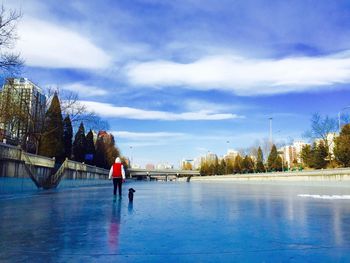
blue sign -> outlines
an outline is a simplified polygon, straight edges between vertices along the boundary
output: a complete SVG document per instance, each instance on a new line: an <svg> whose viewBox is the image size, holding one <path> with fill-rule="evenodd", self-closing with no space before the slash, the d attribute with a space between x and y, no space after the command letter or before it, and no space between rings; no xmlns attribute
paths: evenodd
<svg viewBox="0 0 350 263"><path fill-rule="evenodd" d="M93 160L94 155L92 154L85 154L85 160Z"/></svg>

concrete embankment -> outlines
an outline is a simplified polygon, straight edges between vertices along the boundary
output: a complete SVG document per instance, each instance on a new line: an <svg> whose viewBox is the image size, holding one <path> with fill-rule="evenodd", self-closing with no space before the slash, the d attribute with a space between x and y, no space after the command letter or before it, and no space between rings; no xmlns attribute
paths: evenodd
<svg viewBox="0 0 350 263"><path fill-rule="evenodd" d="M225 175L209 176L196 176L191 178L191 181L292 181L317 181L321 182L333 181L331 182L340 181L345 181L350 182L350 168L342 168L340 169L332 169L318 170L295 172L284 172L266 173L244 174Z"/></svg>
<svg viewBox="0 0 350 263"><path fill-rule="evenodd" d="M5 193L32 191L36 189L45 188L46 182L51 182L53 177L56 176L57 171L60 171L60 174L57 181L59 183L58 187L68 187L91 185L104 184L111 183L107 181L109 171L104 169L69 160L67 160L57 169L54 159L27 153L16 147L1 143L0 144L0 194ZM57 187L55 183L53 187Z"/></svg>

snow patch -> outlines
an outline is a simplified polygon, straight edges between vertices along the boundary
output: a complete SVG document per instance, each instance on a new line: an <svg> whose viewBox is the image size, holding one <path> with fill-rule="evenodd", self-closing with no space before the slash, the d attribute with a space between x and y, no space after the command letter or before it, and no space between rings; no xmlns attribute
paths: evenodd
<svg viewBox="0 0 350 263"><path fill-rule="evenodd" d="M298 197L306 197L318 199L335 199L339 200L350 199L350 195L317 195L303 194L299 194Z"/></svg>

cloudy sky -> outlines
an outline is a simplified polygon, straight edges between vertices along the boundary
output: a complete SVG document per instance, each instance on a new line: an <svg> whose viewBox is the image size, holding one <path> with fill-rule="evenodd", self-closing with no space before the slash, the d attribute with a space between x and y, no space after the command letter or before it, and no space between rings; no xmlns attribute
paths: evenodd
<svg viewBox="0 0 350 263"><path fill-rule="evenodd" d="M19 38L16 49L20 51L26 63L23 75L41 86L56 85L63 89L77 91L82 102L97 114L109 121L111 130L115 134L117 143L124 155L133 157L134 162L140 164L166 162L177 164L182 158L192 158L210 151L222 155L229 148L244 148L268 137L269 127L268 117L273 117L273 135L276 140L300 139L309 126L310 116L315 112L336 116L340 109L350 104L349 86L350 80L350 1L315 1L185 0L58 1L12 0L3 2L6 8L22 9L23 17L18 27Z"/></svg>

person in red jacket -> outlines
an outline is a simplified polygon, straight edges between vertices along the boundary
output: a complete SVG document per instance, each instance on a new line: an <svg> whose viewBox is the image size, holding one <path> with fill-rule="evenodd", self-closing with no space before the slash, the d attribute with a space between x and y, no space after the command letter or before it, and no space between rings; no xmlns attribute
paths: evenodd
<svg viewBox="0 0 350 263"><path fill-rule="evenodd" d="M122 191L122 184L125 179L125 173L124 168L119 157L117 157L114 164L111 167L109 174L109 179L113 179L113 183L114 187L113 193L114 197L116 197L116 193L118 187L119 189L119 196L121 199Z"/></svg>

